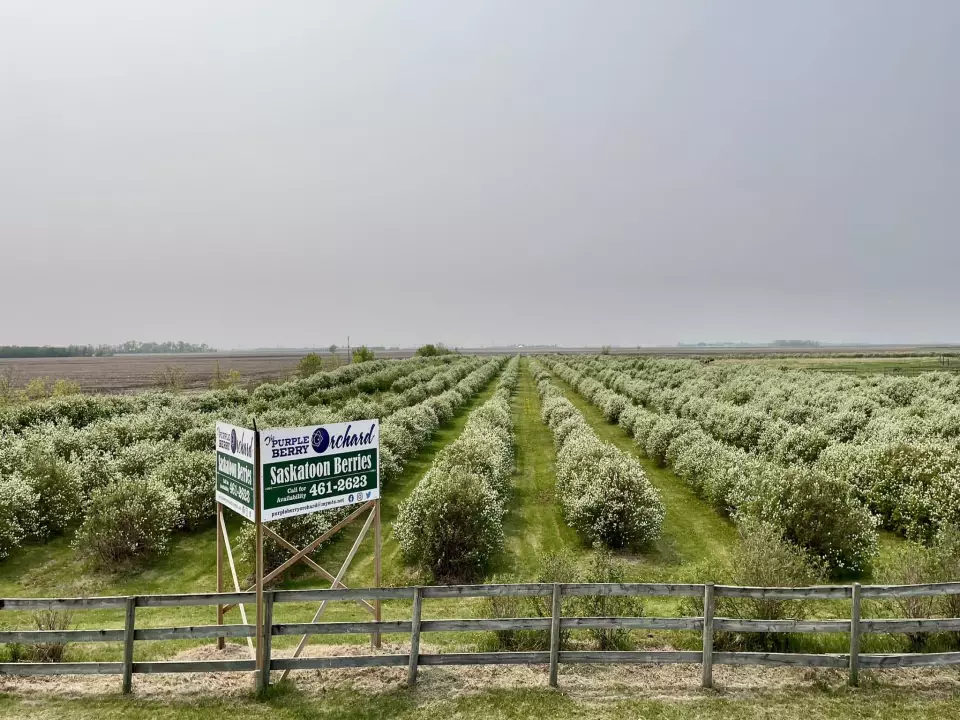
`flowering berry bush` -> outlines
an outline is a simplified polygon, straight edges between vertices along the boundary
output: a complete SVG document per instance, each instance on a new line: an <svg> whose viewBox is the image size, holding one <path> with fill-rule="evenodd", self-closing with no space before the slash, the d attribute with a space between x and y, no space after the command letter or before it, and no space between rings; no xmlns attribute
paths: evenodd
<svg viewBox="0 0 960 720"><path fill-rule="evenodd" d="M378 417L382 419L382 476L389 481L423 445L439 425L489 382L503 365L504 359L446 357L363 363L285 383L262 385L252 392L236 387L189 396L155 392L134 396L71 396L0 408L0 485L8 490L0 501L0 559L28 539L42 539L79 528L77 538L91 538L97 527L115 527L117 547L99 547L93 553L99 563L122 562L163 552L176 529L195 529L214 521L214 426L217 419L251 428L255 416L259 427L308 425ZM141 486L146 499L156 504L156 520L141 516L148 504L123 500ZM336 522L338 510L325 519L316 522Z"/></svg>
<svg viewBox="0 0 960 720"><path fill-rule="evenodd" d="M878 524L916 538L931 537L937 528L957 521L960 423L955 425L956 407L947 400L960 401L960 385L952 375L937 380L853 378L742 365L711 366L681 359L566 358L546 360L550 368L609 416L608 407L620 407L617 420L651 459L669 466L715 507L742 520L753 518L769 523L788 541L798 545L833 573L862 570L876 553ZM626 405L613 405L609 395L619 395ZM904 402L914 409L904 413Z"/></svg>
<svg viewBox="0 0 960 720"><path fill-rule="evenodd" d="M567 522L589 542L599 541L611 547L648 544L659 537L664 516L664 509L659 494L648 480L639 462L612 445L601 442L581 414L551 381L549 372L534 360L530 360L542 402L542 419L553 430L557 451L557 493ZM618 417L627 403L618 401L607 406L618 409L616 413L607 413L608 417Z"/></svg>
<svg viewBox="0 0 960 720"><path fill-rule="evenodd" d="M482 575L492 556L502 548L504 538L502 525L514 464L514 438L510 399L517 386L519 374L519 358L515 357L507 364L494 395L479 408L471 413L460 436L438 453L431 468L400 507L394 533L405 559L441 580L462 580Z"/></svg>

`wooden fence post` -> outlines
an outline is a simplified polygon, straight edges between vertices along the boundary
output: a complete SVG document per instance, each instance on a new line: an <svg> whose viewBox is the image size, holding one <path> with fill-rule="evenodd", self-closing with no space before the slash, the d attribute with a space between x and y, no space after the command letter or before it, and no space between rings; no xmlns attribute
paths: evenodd
<svg viewBox="0 0 960 720"><path fill-rule="evenodd" d="M854 583L852 587L852 599L849 660L849 684L856 687L859 683L859 659L860 645L861 587L860 583Z"/></svg>
<svg viewBox="0 0 960 720"><path fill-rule="evenodd" d="M217 528L216 535L216 573L217 593L224 593L224 541L221 535L223 524L223 506L217 502L216 507ZM220 625L224 624L224 606L218 603L217 610L217 624ZM225 650L225 638L221 636L217 638L217 650Z"/></svg>
<svg viewBox="0 0 960 720"><path fill-rule="evenodd" d="M122 689L122 694L129 694L132 689L132 675L134 650L136 606L137 600L136 596L126 597L125 615L124 652L123 660Z"/></svg>
<svg viewBox="0 0 960 720"><path fill-rule="evenodd" d="M381 553L382 540L381 521L381 501L377 498L373 512L375 513L374 538L375 547L374 552L374 586L379 589L381 585L382 564ZM382 615L381 600L378 598L374 600L374 612L375 622L382 622ZM371 640L373 649L381 649L381 635L379 629L372 634Z"/></svg>
<svg viewBox="0 0 960 720"><path fill-rule="evenodd" d="M257 645L255 655L255 689L258 694L266 689L263 680L265 676L264 671L262 639L263 635L264 594L263 589L264 583L263 579L264 575L262 506L262 484L260 458L260 436L254 419L254 502L255 544L256 562L255 566L256 592L256 627ZM270 674L267 669L266 678Z"/></svg>
<svg viewBox="0 0 960 720"><path fill-rule="evenodd" d="M258 644L262 644L262 677L260 681L261 691L267 689L270 684L270 673L272 642L272 636L274 599L275 591L270 591L264 594L263 623L262 635L258 640Z"/></svg>
<svg viewBox="0 0 960 720"><path fill-rule="evenodd" d="M553 583L553 589L551 619L550 654L550 671L549 682L550 686L556 688L558 685L558 668L560 637L560 621L562 613L561 596L561 585L557 583Z"/></svg>
<svg viewBox="0 0 960 720"><path fill-rule="evenodd" d="M414 588L412 615L411 630L411 640L408 669L407 686L411 687L416 684L418 671L419 648L423 589L421 585Z"/></svg>
<svg viewBox="0 0 960 720"><path fill-rule="evenodd" d="M702 637L702 688L713 688L712 666L713 662L713 636L715 603L714 598L714 582L709 582L704 585L704 611Z"/></svg>

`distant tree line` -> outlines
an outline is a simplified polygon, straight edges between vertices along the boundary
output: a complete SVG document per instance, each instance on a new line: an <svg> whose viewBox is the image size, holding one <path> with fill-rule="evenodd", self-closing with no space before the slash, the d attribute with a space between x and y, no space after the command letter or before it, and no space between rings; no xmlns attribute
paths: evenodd
<svg viewBox="0 0 960 720"><path fill-rule="evenodd" d="M142 354L151 353L194 353L211 352L216 350L204 343L198 344L189 343L182 341L169 341L161 343L132 341L128 341L113 348L116 353L138 353Z"/></svg>
<svg viewBox="0 0 960 720"><path fill-rule="evenodd" d="M438 343L434 344L427 344L419 347L415 352L415 356L422 357L430 357L450 354L454 354L458 351L447 347L442 343Z"/></svg>
<svg viewBox="0 0 960 720"><path fill-rule="evenodd" d="M803 340L793 339L791 340L775 340L772 344L773 347L811 348L818 348L823 345L818 341L812 340Z"/></svg>
<svg viewBox="0 0 960 720"><path fill-rule="evenodd" d="M128 341L118 345L80 345L58 346L0 346L0 358L41 358L109 356L117 354L136 354L193 353L212 352L213 348L204 343L198 344L188 343L183 341L151 342Z"/></svg>
<svg viewBox="0 0 960 720"><path fill-rule="evenodd" d="M794 340L775 340L771 343L757 342L731 342L727 341L713 342L678 343L678 347L690 348L699 347L745 348L764 347L807 348L818 348L823 347L823 343L815 340L811 340L793 339Z"/></svg>

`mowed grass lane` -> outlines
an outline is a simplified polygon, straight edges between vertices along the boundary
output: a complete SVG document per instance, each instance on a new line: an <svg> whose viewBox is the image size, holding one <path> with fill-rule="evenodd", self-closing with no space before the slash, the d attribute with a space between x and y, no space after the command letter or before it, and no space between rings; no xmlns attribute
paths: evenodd
<svg viewBox="0 0 960 720"><path fill-rule="evenodd" d="M637 580L656 581L670 581L682 579L697 566L709 561L724 561L739 541L735 525L697 496L684 481L668 469L659 467L645 456L629 434L618 425L608 423L601 411L587 401L569 385L554 375L553 381L582 413L587 421L601 439L636 457L643 466L648 478L660 493L666 512L661 537L651 548L631 559L638 574Z"/></svg>
<svg viewBox="0 0 960 720"><path fill-rule="evenodd" d="M213 592L216 588L216 534L213 527L193 533L175 535L168 553L141 569L114 574L93 572L84 566L67 538L25 546L0 563L0 597L62 597ZM493 394L500 376L496 377L449 421L442 425L423 449L385 489L381 507L383 538L383 584L401 585L416 582L412 572L404 566L390 528L400 502L406 498L432 464L437 452L461 434L469 414ZM144 609L137 610L137 628L216 624L216 606ZM356 555L346 580L347 586L360 587L373 585L373 528ZM350 526L343 534L314 557L319 563L335 575L363 523ZM123 628L123 611L78 611L71 617L71 629ZM136 660L161 659L193 646L211 644L206 641L177 640L136 643ZM121 646L113 643L68 644L67 661L119 660ZM279 604L275 612L275 622L308 622L314 615L316 604ZM323 620L368 620L371 616L353 603L334 602L327 605ZM329 587L329 582L305 567L276 587L283 589ZM30 612L0 611L0 629L33 629L34 618ZM239 561L235 539L244 519L226 510L241 585L244 589L253 569ZM383 619L409 619L409 603L385 603ZM311 642L360 643L369 641L363 636L315 636ZM441 608L437 600L425 605L425 612L457 612L456 604ZM296 643L296 638L276 637L272 645L280 649ZM242 623L236 608L227 614L226 623ZM229 567L225 571L225 590L233 590ZM248 622L254 622L254 605L247 606ZM7 653L0 646L0 660Z"/></svg>
<svg viewBox="0 0 960 720"><path fill-rule="evenodd" d="M707 503L700 499L686 483L669 469L661 467L644 455L631 436L618 425L607 422L601 411L587 401L571 386L554 374L553 380L584 415L600 438L635 456L642 464L648 477L661 494L666 511L662 537L655 547L643 555L649 567L656 574L643 578L652 581L682 579L685 571L702 563L725 560L739 541L737 531L731 519L722 516ZM889 531L881 531L877 557L871 567L858 578L864 582L874 582L873 568L901 548L906 539Z"/></svg>
<svg viewBox="0 0 960 720"><path fill-rule="evenodd" d="M540 419L541 404L536 385L527 360L523 358L517 392L513 404L516 444L516 461L513 493L504 525L505 535L505 551L495 564L494 571L526 581L536 578L538 559L545 553L565 549L582 553L589 552L582 545L575 531L565 523L560 505L556 499L556 459L552 432Z"/></svg>
<svg viewBox="0 0 960 720"><path fill-rule="evenodd" d="M461 435L471 413L491 398L501 378L497 374L485 389L461 408L454 418L441 425L427 444L407 465L399 477L393 479L384 487L381 503L382 549L382 584L397 586L415 584L420 580L415 572L405 565L393 533L393 523L396 519L400 506L432 466L437 454ZM373 587L374 578L373 526L364 540L343 582L351 587ZM315 559L329 571L335 574L347 555L362 527L362 519L342 532L335 541L326 545ZM311 570L301 579L291 582L290 586L316 587L319 579Z"/></svg>

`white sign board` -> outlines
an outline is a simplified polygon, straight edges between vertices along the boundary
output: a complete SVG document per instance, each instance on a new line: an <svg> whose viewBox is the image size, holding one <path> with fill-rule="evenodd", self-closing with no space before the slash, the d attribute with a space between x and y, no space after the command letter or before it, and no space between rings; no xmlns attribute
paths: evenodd
<svg viewBox="0 0 960 720"><path fill-rule="evenodd" d="M255 431L230 425L225 423L216 422L216 501L231 509L251 521L255 520L254 488L255 484L254 443Z"/></svg>
<svg viewBox="0 0 960 720"><path fill-rule="evenodd" d="M263 522L379 499L379 420L373 419L327 425L263 430L260 435L260 456L262 476L261 509Z"/></svg>

